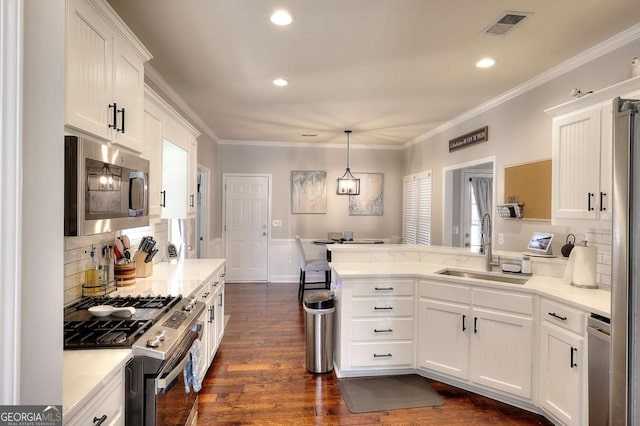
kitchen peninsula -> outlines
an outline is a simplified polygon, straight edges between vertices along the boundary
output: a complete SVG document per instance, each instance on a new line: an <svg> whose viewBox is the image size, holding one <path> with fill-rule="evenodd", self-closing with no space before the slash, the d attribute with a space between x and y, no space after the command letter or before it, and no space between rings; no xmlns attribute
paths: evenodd
<svg viewBox="0 0 640 426"><path fill-rule="evenodd" d="M85 350L65 350L63 357L63 414L66 424L90 424L93 419L108 418L110 424L124 423L128 415L125 411L125 366L136 356L135 349L126 347ZM192 299L203 305L203 311L197 319L203 324L201 338L202 358L207 369L212 361L224 333L224 259L188 259L173 263L162 262L154 264L154 274L146 278L138 278L135 285L119 288L115 293L111 293L109 297L148 296L156 297L181 296L186 303ZM138 337L136 344L147 341L154 330L150 329L143 335ZM168 317L164 315L162 322Z"/></svg>
<svg viewBox="0 0 640 426"><path fill-rule="evenodd" d="M484 256L464 249L402 245L366 247L332 247L332 284L336 297L335 369L338 377L347 377L415 373L546 415L557 423L582 425L587 418L587 317L592 313L610 317L610 292L600 289L580 289L564 283L562 277L566 260L558 258L534 260L532 276L483 271ZM494 252L501 260L516 261L522 254L514 252Z"/></svg>

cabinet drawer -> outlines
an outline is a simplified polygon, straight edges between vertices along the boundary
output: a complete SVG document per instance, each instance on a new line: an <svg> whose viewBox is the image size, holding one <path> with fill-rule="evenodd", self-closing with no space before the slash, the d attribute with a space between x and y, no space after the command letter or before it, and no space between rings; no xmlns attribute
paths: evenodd
<svg viewBox="0 0 640 426"><path fill-rule="evenodd" d="M541 306L541 318L551 323L552 323L581 335L584 335L585 331L585 313L560 303L545 299L542 299Z"/></svg>
<svg viewBox="0 0 640 426"><path fill-rule="evenodd" d="M438 299L465 304L471 304L471 288L468 286L445 283L437 283L422 281L418 285L418 292L420 296L432 299Z"/></svg>
<svg viewBox="0 0 640 426"><path fill-rule="evenodd" d="M413 342L403 342L401 343L353 343L351 347L352 353L351 359L353 367L401 366L402 365L408 366L412 365Z"/></svg>
<svg viewBox="0 0 640 426"><path fill-rule="evenodd" d="M413 337L413 318L381 318L379 319L358 319L352 321L352 341L379 340L411 340Z"/></svg>
<svg viewBox="0 0 640 426"><path fill-rule="evenodd" d="M64 424L69 426L80 425L84 426L94 424L94 418L101 418L106 415L106 420L101 424L105 426L120 425L124 425L124 369L114 375L104 386L103 388L81 407L77 413L70 418L64 418Z"/></svg>
<svg viewBox="0 0 640 426"><path fill-rule="evenodd" d="M414 308L414 298L405 298L381 297L379 298L356 299L352 301L353 310L352 317L361 317L372 316L376 317L399 316L413 316Z"/></svg>
<svg viewBox="0 0 640 426"><path fill-rule="evenodd" d="M381 295L406 296L413 296L414 292L414 282L411 280L373 280L369 281L362 281L354 282L353 285L352 296L377 296Z"/></svg>
<svg viewBox="0 0 640 426"><path fill-rule="evenodd" d="M480 289L472 289L472 300L474 305L488 307L501 310L525 314L533 315L533 296L526 294Z"/></svg>

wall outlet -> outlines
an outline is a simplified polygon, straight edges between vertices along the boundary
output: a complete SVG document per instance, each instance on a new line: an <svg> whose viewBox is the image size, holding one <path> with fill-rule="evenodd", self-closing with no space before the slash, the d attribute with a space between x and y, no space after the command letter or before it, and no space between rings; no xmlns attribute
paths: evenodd
<svg viewBox="0 0 640 426"><path fill-rule="evenodd" d="M459 226L455 226L455 224L452 228L452 234L454 235L458 235L459 233Z"/></svg>
<svg viewBox="0 0 640 426"><path fill-rule="evenodd" d="M282 226L282 222L283 221L274 219L273 221L272 219L272 226L275 227L280 227Z"/></svg>
<svg viewBox="0 0 640 426"><path fill-rule="evenodd" d="M498 244L500 245L504 245L504 234L502 233L498 233Z"/></svg>

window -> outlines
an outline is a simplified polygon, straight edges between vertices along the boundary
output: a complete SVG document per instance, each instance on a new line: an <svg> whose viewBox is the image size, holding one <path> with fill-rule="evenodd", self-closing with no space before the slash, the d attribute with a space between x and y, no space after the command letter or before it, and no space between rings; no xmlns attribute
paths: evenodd
<svg viewBox="0 0 640 426"><path fill-rule="evenodd" d="M421 244L430 245L431 239L431 170L417 174L405 176L403 180L403 239L406 244Z"/></svg>

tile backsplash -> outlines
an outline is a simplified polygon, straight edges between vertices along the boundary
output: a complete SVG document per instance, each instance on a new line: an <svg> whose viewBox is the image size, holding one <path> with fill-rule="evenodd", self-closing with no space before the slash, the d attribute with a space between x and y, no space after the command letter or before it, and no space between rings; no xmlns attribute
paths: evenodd
<svg viewBox="0 0 640 426"><path fill-rule="evenodd" d="M611 289L611 259L612 235L609 230L600 230L592 229L586 231L586 238L588 246L593 246L597 248L597 259L596 280L598 284L602 289L609 290Z"/></svg>
<svg viewBox="0 0 640 426"><path fill-rule="evenodd" d="M133 256L143 236L152 235L157 242L156 247L160 250L152 261L156 263L167 259L168 229L167 219L161 221L146 227L125 230L114 233L108 233L78 237L65 237L64 242L64 302L65 306L79 299L82 295L82 285L84 281L84 272L89 261L89 253L92 247L96 247L96 260L99 264L102 247L108 244L112 244L117 236L126 234L130 239Z"/></svg>

